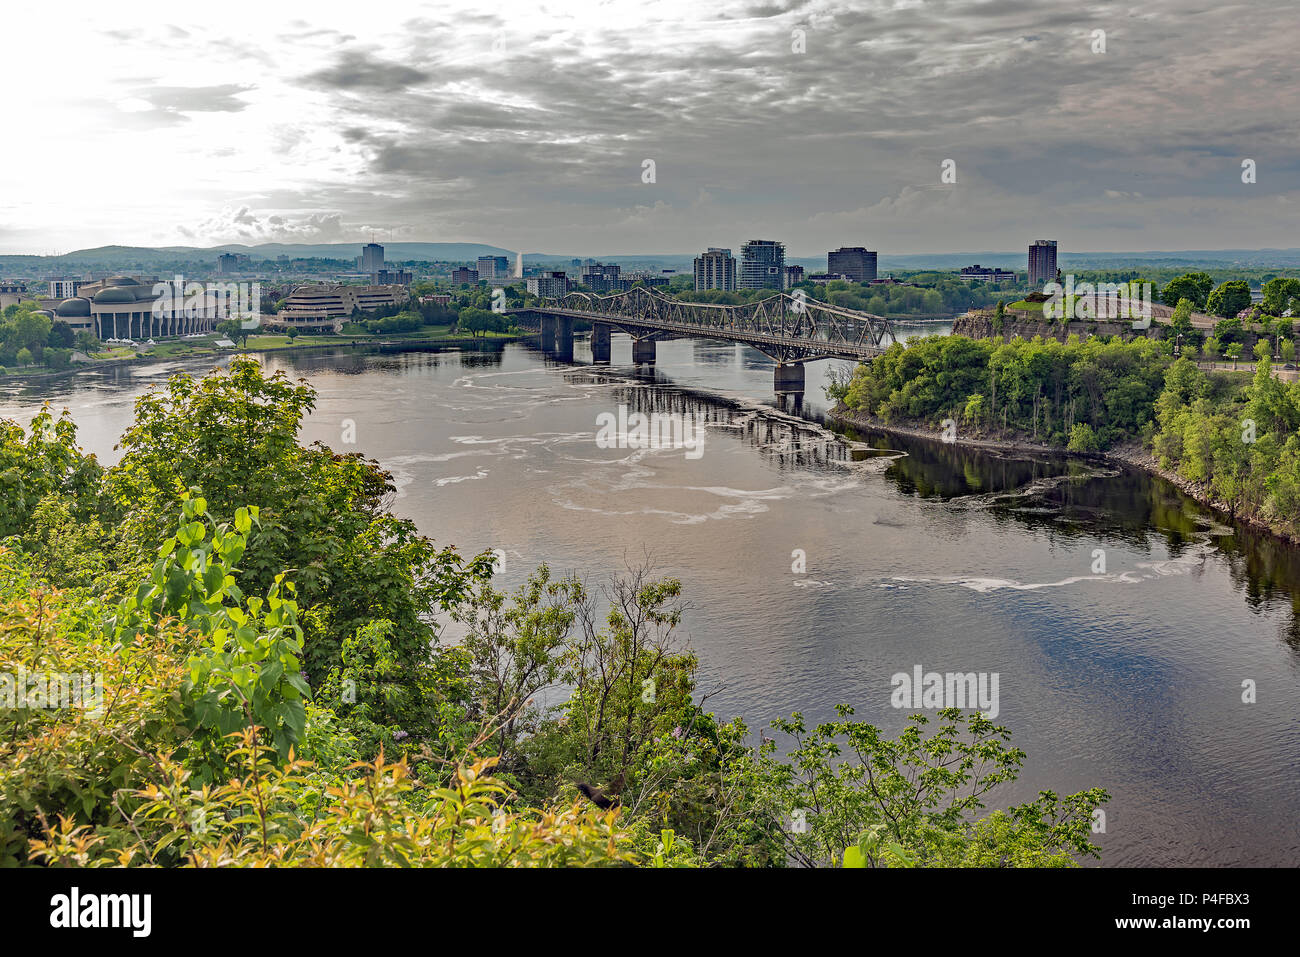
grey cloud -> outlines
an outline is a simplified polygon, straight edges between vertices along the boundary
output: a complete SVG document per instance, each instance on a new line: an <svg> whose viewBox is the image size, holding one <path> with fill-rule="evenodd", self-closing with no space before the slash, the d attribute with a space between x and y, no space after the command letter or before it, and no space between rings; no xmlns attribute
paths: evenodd
<svg viewBox="0 0 1300 957"><path fill-rule="evenodd" d="M192 87L179 87L145 86L133 90L131 94L152 104L159 111L170 113L203 112L238 112L246 108L248 104L237 96L254 89L251 85L232 84Z"/></svg>
<svg viewBox="0 0 1300 957"><path fill-rule="evenodd" d="M349 50L340 54L332 65L313 72L301 78L306 85L341 91L369 91L387 93L395 93L427 81L430 77L429 73L406 65L386 60L360 50Z"/></svg>

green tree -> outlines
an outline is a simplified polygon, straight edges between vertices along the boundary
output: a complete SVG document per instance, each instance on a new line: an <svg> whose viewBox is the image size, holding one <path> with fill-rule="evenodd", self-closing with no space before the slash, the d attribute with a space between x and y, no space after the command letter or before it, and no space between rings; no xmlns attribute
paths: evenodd
<svg viewBox="0 0 1300 957"><path fill-rule="evenodd" d="M1300 295L1300 279L1285 277L1276 277L1264 283L1262 287L1263 299L1261 304L1264 311L1269 314L1279 317L1288 308L1292 300Z"/></svg>
<svg viewBox="0 0 1300 957"><path fill-rule="evenodd" d="M121 437L122 459L107 475L107 489L123 517L120 527L125 559L138 561L152 555L163 540L178 493L189 488L200 488L212 514L227 517L244 505L259 507L261 528L241 562L244 588L255 594L265 594L284 570L296 587L305 635L306 672L320 679L338 662L342 641L375 620L391 622L393 649L411 662L424 661L437 634L431 620L463 596L474 575L485 572L486 557L466 568L454 549L439 549L408 520L394 517L385 506L395 489L390 475L358 454L340 455L318 444L304 449L295 441L303 416L315 406L315 393L308 385L292 383L282 372L267 377L256 360L243 355L201 380L184 373L172 376L164 390L148 393L137 402L136 419Z"/></svg>
<svg viewBox="0 0 1300 957"><path fill-rule="evenodd" d="M248 337L252 330L244 328L240 320L231 319L217 323L216 332L223 337L246 346Z"/></svg>
<svg viewBox="0 0 1300 957"><path fill-rule="evenodd" d="M1025 752L1007 745L1011 734L975 711L968 717L958 708L939 711L937 729L926 735L930 717L913 714L905 731L892 740L877 727L851 719L853 708L839 705L839 719L809 729L799 713L772 726L796 742L788 757L785 785L778 791L787 819L798 816L802 825L785 833L791 859L808 866L824 866L852 860L856 866L949 866L962 861L968 866L1072 866L1076 857L1100 856L1090 839L1093 812L1110 797L1103 789L1091 789L1063 798L1045 790L1035 802L1009 808L993 818L975 818L994 789L1017 779Z"/></svg>
<svg viewBox="0 0 1300 957"><path fill-rule="evenodd" d="M1245 281L1238 280L1234 281L1226 281L1211 291L1206 301L1206 308L1211 314L1225 318L1232 318L1251 306L1251 293L1249 284Z"/></svg>
<svg viewBox="0 0 1300 957"><path fill-rule="evenodd" d="M1196 309L1204 308L1213 285L1213 280L1208 274L1201 272L1184 274L1170 281L1161 291L1161 299L1166 305L1175 306L1183 299L1188 299Z"/></svg>
<svg viewBox="0 0 1300 957"><path fill-rule="evenodd" d="M1170 319L1170 326L1176 334L1186 336L1192 332L1193 328L1192 320L1193 304L1191 300L1185 297L1179 300Z"/></svg>

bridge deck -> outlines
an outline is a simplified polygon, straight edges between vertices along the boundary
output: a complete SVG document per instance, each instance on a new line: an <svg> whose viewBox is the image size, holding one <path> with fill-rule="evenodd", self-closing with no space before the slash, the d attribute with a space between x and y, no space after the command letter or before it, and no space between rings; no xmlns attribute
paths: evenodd
<svg viewBox="0 0 1300 957"><path fill-rule="evenodd" d="M870 345L809 338L772 335L735 328L725 323L715 325L671 322L662 320L637 318L584 310L574 310L557 307L537 307L533 306L506 310L510 314L541 314L579 318L619 327L629 331L633 329L671 333L676 336L714 339L775 348L804 350L811 354L793 361L812 361L820 358L869 359L882 353L885 349Z"/></svg>

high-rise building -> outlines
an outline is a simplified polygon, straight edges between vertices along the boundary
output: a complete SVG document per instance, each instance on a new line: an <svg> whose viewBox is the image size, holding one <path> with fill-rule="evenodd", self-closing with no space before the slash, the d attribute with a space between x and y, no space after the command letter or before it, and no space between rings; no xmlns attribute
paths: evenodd
<svg viewBox="0 0 1300 957"><path fill-rule="evenodd" d="M842 247L837 250L828 252L828 273L845 275L855 282L869 282L877 278L877 253L861 247Z"/></svg>
<svg viewBox="0 0 1300 957"><path fill-rule="evenodd" d="M504 256L480 256L477 261L477 270L479 277L485 279L510 278L509 271L509 259Z"/></svg>
<svg viewBox="0 0 1300 957"><path fill-rule="evenodd" d="M1030 285L1044 284L1055 280L1057 272L1057 240L1037 240L1028 247L1028 280Z"/></svg>
<svg viewBox="0 0 1300 957"><path fill-rule="evenodd" d="M711 247L694 261L695 290L715 289L724 290L736 290L736 262L730 249Z"/></svg>
<svg viewBox="0 0 1300 957"><path fill-rule="evenodd" d="M461 267L452 270L451 277L452 283L457 285L469 283L476 283L479 279L479 272L473 269Z"/></svg>
<svg viewBox="0 0 1300 957"><path fill-rule="evenodd" d="M385 268L384 246L372 242L362 247L361 266L361 272L373 274Z"/></svg>
<svg viewBox="0 0 1300 957"><path fill-rule="evenodd" d="M743 245L737 286L741 289L781 288L784 280L784 244L775 241L765 240L750 240Z"/></svg>
<svg viewBox="0 0 1300 957"><path fill-rule="evenodd" d="M785 267L784 274L784 284L783 288L789 289L795 287L799 282L803 281L805 271L803 266L799 265L790 265Z"/></svg>
<svg viewBox="0 0 1300 957"><path fill-rule="evenodd" d="M605 293L619 290L626 287L620 281L620 266L616 264L605 264L597 262L590 262L582 267L581 284L598 293Z"/></svg>
<svg viewBox="0 0 1300 957"><path fill-rule="evenodd" d="M526 281L527 290L530 295L549 298L561 298L568 292L568 281L566 273L561 271L548 271L539 276L529 277Z"/></svg>

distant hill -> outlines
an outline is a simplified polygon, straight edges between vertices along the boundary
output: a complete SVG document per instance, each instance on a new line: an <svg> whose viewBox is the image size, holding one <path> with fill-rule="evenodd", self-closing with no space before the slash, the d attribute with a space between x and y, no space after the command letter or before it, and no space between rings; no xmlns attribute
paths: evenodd
<svg viewBox="0 0 1300 957"><path fill-rule="evenodd" d="M255 245L230 244L212 247L177 246L149 247L114 245L80 250L57 256L0 255L0 278L7 275L116 270L126 271L154 269L171 262L213 263L221 252L245 254L254 260L272 260L282 255L292 258L321 258L353 261L361 253L361 242L318 244L271 243ZM1137 262L1154 267L1191 268L1217 267L1300 268L1300 249L1270 249L1238 249L1124 252L1061 250L1059 262L1063 267L1106 269L1132 268ZM1026 267L1026 250L1012 251L954 252L898 255L881 253L877 269L886 274L892 270L954 270L973 264L1023 271ZM514 264L516 252L483 243L384 242L386 259L391 262L410 261L466 262L486 255L505 256ZM696 252L629 255L601 255L597 253L560 254L529 251L524 258L529 265L568 266L572 260L590 258L634 268L690 270ZM812 257L789 256L788 263L802 265L812 273L826 270L825 254Z"/></svg>

